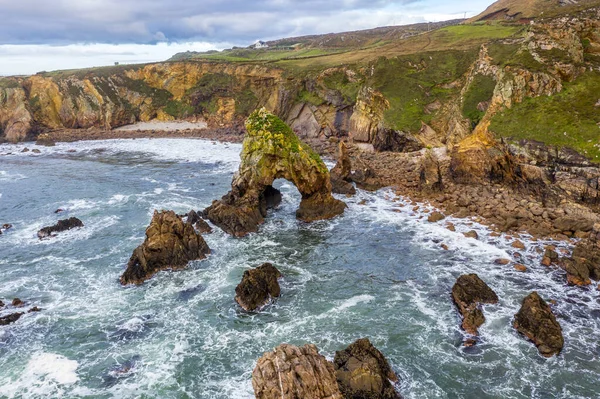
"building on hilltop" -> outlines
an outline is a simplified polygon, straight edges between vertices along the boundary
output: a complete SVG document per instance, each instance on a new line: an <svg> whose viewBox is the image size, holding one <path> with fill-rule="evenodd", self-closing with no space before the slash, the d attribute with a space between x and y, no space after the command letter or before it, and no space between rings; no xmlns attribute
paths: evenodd
<svg viewBox="0 0 600 399"><path fill-rule="evenodd" d="M267 48L270 46L267 43L261 40L258 40L257 42L250 46L250 48L256 49L260 49Z"/></svg>

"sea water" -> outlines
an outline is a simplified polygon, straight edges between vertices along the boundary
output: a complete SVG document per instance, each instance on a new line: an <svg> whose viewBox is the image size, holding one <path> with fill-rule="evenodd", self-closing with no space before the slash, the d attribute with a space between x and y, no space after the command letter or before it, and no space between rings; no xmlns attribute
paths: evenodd
<svg viewBox="0 0 600 399"><path fill-rule="evenodd" d="M289 181L276 181L283 194L283 204L269 214L259 232L238 240L217 229L204 236L213 253L204 261L191 262L186 270L160 273L141 286L122 287L118 281L134 248L143 242L145 230L155 210L172 209L179 213L203 209L226 193L239 163L240 145L189 139L137 139L71 143L39 148L42 153L20 152L26 145L0 146L0 222L15 226L0 237L0 298L7 304L14 296L44 310L26 315L12 325L0 327L0 398L252 398L251 373L259 356L280 344L315 344L328 359L357 339L367 336L385 355L400 378L398 390L407 398L597 398L600 376L600 296L596 288L567 287L564 272L541 266L538 249L549 243L522 239L527 246L521 262L529 268L526 274L494 263L495 258L509 258L514 250L508 237L492 237L486 228L469 220L448 219L436 224L426 222L426 204L415 211L409 200L384 189L374 193L359 190L354 198L339 197L349 205L343 216L307 225L294 219L301 195ZM565 334L565 347L560 356L546 359L511 326L523 298L534 290L557 304L553 308ZM458 275L476 272L500 296L499 304L485 306L486 323L480 328L481 339L475 347L463 348L459 316L451 300L450 291ZM281 297L259 313L242 312L233 299L244 270L270 261L282 272ZM38 240L36 231L71 216L80 218L86 227L62 233L52 239ZM479 232L479 240L462 236L469 229ZM456 224L456 233L443 226L447 220Z"/></svg>

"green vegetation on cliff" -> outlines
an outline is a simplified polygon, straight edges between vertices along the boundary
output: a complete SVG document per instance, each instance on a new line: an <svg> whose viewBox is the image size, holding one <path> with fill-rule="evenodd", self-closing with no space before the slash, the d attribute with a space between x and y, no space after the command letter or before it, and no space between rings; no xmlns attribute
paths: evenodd
<svg viewBox="0 0 600 399"><path fill-rule="evenodd" d="M563 91L553 96L544 96L525 99L522 103L513 105L512 108L504 110L493 117L490 130L497 135L511 140L532 139L554 146L572 148L595 161L600 161L600 72L588 72L570 84L566 83Z"/></svg>
<svg viewBox="0 0 600 399"><path fill-rule="evenodd" d="M478 74L474 78L464 96L462 112L465 117L470 119L473 125L477 125L485 114L487 109L486 105L482 106L484 102L489 102L492 98L493 93L496 85L496 81L492 77Z"/></svg>
<svg viewBox="0 0 600 399"><path fill-rule="evenodd" d="M427 110L427 105L448 99L452 94L456 94L458 90L452 82L462 78L476 58L477 50L467 51L450 50L408 55L390 59L382 58L375 64L373 75L370 79L369 84L382 93L390 103L390 109L385 112L385 121L387 126L393 129L416 133L421 127L421 121L429 124L435 113Z"/></svg>

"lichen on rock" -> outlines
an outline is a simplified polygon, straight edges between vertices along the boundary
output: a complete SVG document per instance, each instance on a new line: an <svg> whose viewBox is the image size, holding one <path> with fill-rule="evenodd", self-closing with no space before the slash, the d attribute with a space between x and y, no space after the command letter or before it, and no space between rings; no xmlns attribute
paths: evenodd
<svg viewBox="0 0 600 399"><path fill-rule="evenodd" d="M220 200L214 202L205 212L210 221L232 235L243 236L251 232L256 232L266 216L266 209L278 204L279 193L271 186L275 179L283 178L293 183L302 195L300 206L296 213L297 218L307 222L332 218L344 212L345 204L332 196L329 171L319 156L306 144L300 141L290 128L276 116L263 108L251 114L246 123L247 134L243 144L240 167L232 182L232 190Z"/></svg>

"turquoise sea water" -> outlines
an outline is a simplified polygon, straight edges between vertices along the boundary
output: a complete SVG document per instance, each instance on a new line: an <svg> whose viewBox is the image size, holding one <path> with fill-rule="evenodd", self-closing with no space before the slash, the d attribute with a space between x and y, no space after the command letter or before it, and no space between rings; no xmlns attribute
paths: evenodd
<svg viewBox="0 0 600 399"><path fill-rule="evenodd" d="M563 273L540 266L534 243L524 239L529 249L523 252L527 274L492 262L511 255L510 239L490 237L485 228L467 220L455 220L456 234L444 228L444 222L431 224L405 200L384 189L376 193L359 192L355 198L339 197L348 203L346 214L333 220L309 224L298 222L293 215L300 199L297 190L287 181L277 181L284 194L283 204L271 213L259 233L238 240L219 231L204 236L213 252L207 260L191 263L186 270L161 273L140 287L123 287L117 282L134 248L143 241L144 232L155 209L172 209L180 213L202 209L227 192L238 163L241 145L187 139L148 139L81 142L41 148L42 154L20 153L23 146L0 146L0 162L0 224L11 223L15 227L0 236L0 299L7 303L15 296L44 311L25 315L14 324L0 328L0 398L252 398L251 373L257 358L281 343L314 343L328 359L359 337L368 337L386 356L402 380L397 389L407 398L597 398L600 379L600 296L597 290L567 287ZM564 353L552 359L540 358L535 347L512 330L512 318L524 296L534 290L557 303L554 310L566 336ZM499 294L500 304L485 307L487 322L481 329L481 342L473 348L463 349L460 320L450 298L451 288L459 274L476 272ZM283 272L282 297L257 315L242 312L232 298L244 270L269 261ZM36 230L70 216L79 217L86 226L40 242ZM481 240L467 239L460 232L477 229ZM58 207L67 210L62 215L53 214ZM444 242L451 251L440 248Z"/></svg>

